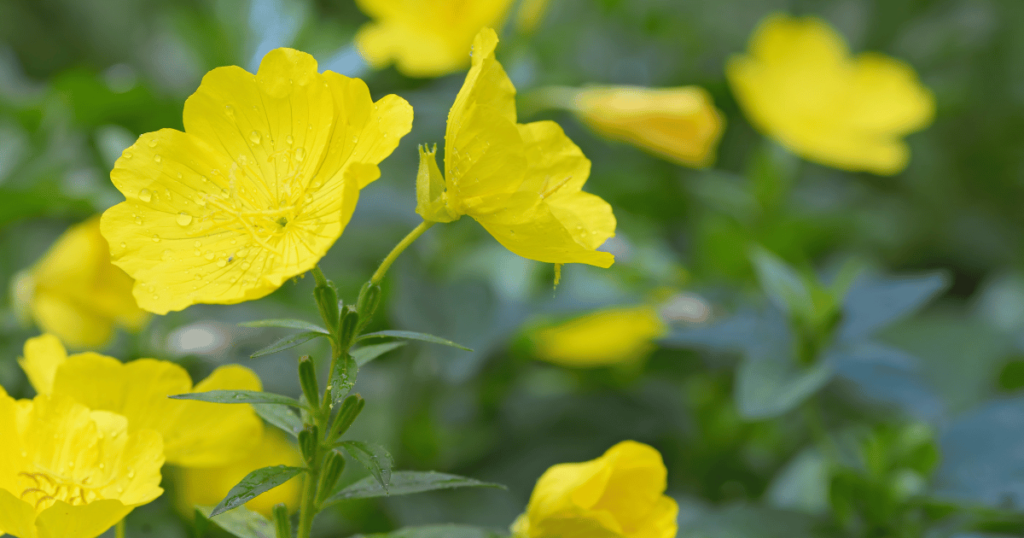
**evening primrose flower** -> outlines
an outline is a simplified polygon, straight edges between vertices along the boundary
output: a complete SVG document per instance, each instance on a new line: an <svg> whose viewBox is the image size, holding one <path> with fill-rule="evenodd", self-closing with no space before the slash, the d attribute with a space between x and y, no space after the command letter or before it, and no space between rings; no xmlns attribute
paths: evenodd
<svg viewBox="0 0 1024 538"><path fill-rule="evenodd" d="M449 222L469 214L505 247L524 258L550 263L583 263L607 268L615 261L612 254L595 250L606 240L614 235L616 221L609 204L599 197L580 190L590 174L590 162L555 122L548 121L516 124L515 89L493 54L498 40L494 30L484 28L476 38L473 48L473 64L449 114L445 141L444 174L437 168L435 152L420 148L421 161L417 181L418 213L428 222Z"/></svg>
<svg viewBox="0 0 1024 538"><path fill-rule="evenodd" d="M500 27L514 0L476 0L469 2L462 0L357 0L357 6L374 20L361 28L355 38L358 51L372 67L382 68L394 61L399 72L412 77L435 77L463 69L470 63L466 52L472 44L476 34L484 27Z"/></svg>
<svg viewBox="0 0 1024 538"><path fill-rule="evenodd" d="M646 356L654 347L653 340L665 335L668 329L654 307L646 306L614 308L592 313L555 326L537 331L533 338L537 357L543 360L568 367L599 367L625 362Z"/></svg>
<svg viewBox="0 0 1024 538"><path fill-rule="evenodd" d="M161 438L158 433L148 430L129 431L126 417L104 411L91 410L67 397L39 395L33 400L15 401L0 389L0 430L4 438L0 445L0 535L5 533L22 538L95 538L122 519L135 507L152 501L162 494L160 469L164 461Z"/></svg>
<svg viewBox="0 0 1024 538"><path fill-rule="evenodd" d="M405 100L391 94L374 103L364 82L331 72L317 73L317 62L307 53L281 48L266 54L255 76L236 66L216 68L205 76L198 90L186 101L183 113L185 132L168 129L142 135L116 162L110 178L127 200L105 211L100 226L110 245L113 262L135 279L134 294L140 307L161 314L199 303L231 304L264 297L288 279L312 268L341 234L355 208L360 189L380 176L376 165L389 155L411 128L413 111Z"/></svg>
<svg viewBox="0 0 1024 538"><path fill-rule="evenodd" d="M278 429L267 429L261 441L252 445L252 450L246 455L222 467L200 469L196 468L183 469L173 475L177 477L175 490L178 509L185 514L191 514L195 506L215 506L249 473L260 468L278 465L284 465L296 467L302 466L302 458L296 447ZM245 506L249 509L270 517L273 506L282 502L293 512L299 507L300 481L291 480L247 502Z"/></svg>
<svg viewBox="0 0 1024 538"><path fill-rule="evenodd" d="M12 295L17 309L27 318L31 318L45 332L54 333L73 348L101 347L112 338L115 326L138 331L148 321L148 314L138 307L132 295L133 282L122 270L111 264L109 247L100 232L99 216L70 227L34 266L15 277Z"/></svg>
<svg viewBox="0 0 1024 538"><path fill-rule="evenodd" d="M600 458L586 462L555 465L546 471L538 481L531 496L527 510L512 526L514 538L672 538L676 536L678 505L673 499L665 495L667 470L658 451L647 445L632 441L624 441L612 447Z"/></svg>
<svg viewBox="0 0 1024 538"><path fill-rule="evenodd" d="M702 88L694 86L671 88L651 88L624 86L595 87L572 91L572 108L581 120L598 133L608 138L626 142L680 164L698 168L712 165L716 148L724 128L724 117L714 106L710 95Z"/></svg>
<svg viewBox="0 0 1024 538"><path fill-rule="evenodd" d="M747 55L731 58L726 69L729 82L739 102L754 126L806 159L844 170L867 171L883 175L895 174L904 169L909 159L909 149L901 137L925 127L932 121L935 107L932 93L920 83L912 67L901 61L876 53L865 53L851 58L844 39L825 22L816 18L793 18L775 14L764 20L753 34Z"/></svg>
<svg viewBox="0 0 1024 538"><path fill-rule="evenodd" d="M216 390L262 390L259 378L249 369L235 365L222 366L193 388L189 374L181 367L171 362L142 358L125 364L113 358L90 352L68 356L60 341L54 335L44 335L27 341L24 348L24 357L19 361L37 393L44 395L56 394L68 397L92 410L113 412L127 417L129 431L153 430L161 434L168 463L189 467L212 467L226 465L249 453L253 439L259 439L263 429L262 423L249 404L226 405L189 400L169 399L169 395Z"/></svg>

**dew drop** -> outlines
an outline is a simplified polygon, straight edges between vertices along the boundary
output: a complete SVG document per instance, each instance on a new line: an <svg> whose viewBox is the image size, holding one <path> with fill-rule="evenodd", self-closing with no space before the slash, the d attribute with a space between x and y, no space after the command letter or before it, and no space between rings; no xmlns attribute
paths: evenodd
<svg viewBox="0 0 1024 538"><path fill-rule="evenodd" d="M157 139L153 138L148 141L148 146L152 148L152 147L156 147L156 146L158 143Z"/></svg>
<svg viewBox="0 0 1024 538"><path fill-rule="evenodd" d="M179 179L179 180L183 178L183 176L180 172L178 173L177 174L177 179Z"/></svg>
<svg viewBox="0 0 1024 538"><path fill-rule="evenodd" d="M154 155L154 160L157 164L158 163L162 162L162 157L158 154L156 155Z"/></svg>
<svg viewBox="0 0 1024 538"><path fill-rule="evenodd" d="M226 259L222 259L217 262L218 267L224 267L228 264L227 263Z"/></svg>
<svg viewBox="0 0 1024 538"><path fill-rule="evenodd" d="M139 193L139 199L143 201L149 203L152 199L152 192L147 189L142 189Z"/></svg>
<svg viewBox="0 0 1024 538"><path fill-rule="evenodd" d="M168 249L163 251L162 256L163 261L170 261L173 256L173 252Z"/></svg>
<svg viewBox="0 0 1024 538"><path fill-rule="evenodd" d="M133 155L132 153L128 151L124 151L123 153L123 157L126 159L130 159L134 156Z"/></svg>
<svg viewBox="0 0 1024 538"><path fill-rule="evenodd" d="M250 141L255 144L260 144L261 140L261 136L259 132L255 130L253 130L250 134Z"/></svg>
<svg viewBox="0 0 1024 538"><path fill-rule="evenodd" d="M225 112L228 117L234 119L234 111L232 106L230 105L225 105Z"/></svg>
<svg viewBox="0 0 1024 538"><path fill-rule="evenodd" d="M127 244L125 242L121 242L120 244L121 248L126 248L127 246Z"/></svg>
<svg viewBox="0 0 1024 538"><path fill-rule="evenodd" d="M292 145L294 142L294 140L292 136L291 135L287 135L285 140L288 145Z"/></svg>
<svg viewBox="0 0 1024 538"><path fill-rule="evenodd" d="M158 235L154 235L153 237L153 241L156 242L160 242L160 239Z"/></svg>
<svg viewBox="0 0 1024 538"><path fill-rule="evenodd" d="M248 262L244 262L241 264L241 268L244 270L248 270L250 267L250 263Z"/></svg>
<svg viewBox="0 0 1024 538"><path fill-rule="evenodd" d="M305 156L305 152L304 148L300 147L294 150L294 154L296 161L302 162L303 161Z"/></svg>
<svg viewBox="0 0 1024 538"><path fill-rule="evenodd" d="M246 165L248 161L246 156L244 155L240 155L237 162L240 166L244 166Z"/></svg>
<svg viewBox="0 0 1024 538"><path fill-rule="evenodd" d="M140 217L136 217L135 219L135 223L138 225L140 225L142 224L142 220Z"/></svg>
<svg viewBox="0 0 1024 538"><path fill-rule="evenodd" d="M180 226L187 226L192 223L193 217L188 213L183 211L178 214L176 221Z"/></svg>
<svg viewBox="0 0 1024 538"><path fill-rule="evenodd" d="M194 246L195 248L199 248L201 246L201 242L198 240L194 242Z"/></svg>
<svg viewBox="0 0 1024 538"><path fill-rule="evenodd" d="M104 468L105 470L105 464L103 463L99 463L99 469L103 470Z"/></svg>
<svg viewBox="0 0 1024 538"><path fill-rule="evenodd" d="M204 182L208 182L208 178L205 176L201 176L201 181Z"/></svg>
<svg viewBox="0 0 1024 538"><path fill-rule="evenodd" d="M208 260L213 260L215 256L213 252L211 251L207 251L204 255L204 257Z"/></svg>

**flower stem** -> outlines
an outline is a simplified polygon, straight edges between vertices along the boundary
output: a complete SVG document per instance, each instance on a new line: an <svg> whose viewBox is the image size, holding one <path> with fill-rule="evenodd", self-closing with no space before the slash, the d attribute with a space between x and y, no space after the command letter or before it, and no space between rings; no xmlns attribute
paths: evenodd
<svg viewBox="0 0 1024 538"><path fill-rule="evenodd" d="M403 251L428 229L435 224L433 222L423 221L396 245L383 261L371 278L372 284L379 284L392 264Z"/></svg>
<svg viewBox="0 0 1024 538"><path fill-rule="evenodd" d="M126 526L125 519L121 519L116 525L115 530L115 534L116 538L125 538L126 534Z"/></svg>
<svg viewBox="0 0 1024 538"><path fill-rule="evenodd" d="M311 534L312 524L313 519L316 514L316 508L314 504L316 494L316 490L319 479L319 469L312 466L304 478L303 490L301 500L297 538L309 538Z"/></svg>

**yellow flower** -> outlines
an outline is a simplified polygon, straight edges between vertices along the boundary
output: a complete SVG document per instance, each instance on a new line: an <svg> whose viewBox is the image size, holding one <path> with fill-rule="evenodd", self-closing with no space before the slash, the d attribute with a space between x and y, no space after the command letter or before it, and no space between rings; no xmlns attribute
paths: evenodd
<svg viewBox="0 0 1024 538"><path fill-rule="evenodd" d="M511 527L515 538L675 538L677 531L677 502L664 495L667 471L658 451L647 445L632 441L624 441L612 447L600 458L586 462L555 465L546 471L537 482L525 514L521 515Z"/></svg>
<svg viewBox="0 0 1024 538"><path fill-rule="evenodd" d="M364 82L331 72L317 73L317 63L310 55L292 49L276 49L265 56L255 76L236 66L218 68L208 73L195 93L186 101L183 113L185 132L168 129L142 135L117 161L110 178L127 199L103 213L101 229L110 244L113 262L135 279L134 296L143 309L162 314L198 303L232 304L262 297L277 289L285 280L311 269L339 237L354 210L360 189L380 176L376 165L391 153L411 127L412 109L405 100L391 94L374 103Z"/></svg>
<svg viewBox="0 0 1024 538"><path fill-rule="evenodd" d="M150 430L127 431L127 420L122 416L104 411L92 411L66 397L41 395L32 400L15 401L0 390L0 499L0 535L6 533L22 538L92 538L101 534L119 521L135 507L152 501L162 493L160 469L164 461L160 435Z"/></svg>
<svg viewBox="0 0 1024 538"><path fill-rule="evenodd" d="M557 364L572 367L591 367L611 365L643 357L655 348L652 341L666 334L667 328L654 308L646 306L615 308L589 314L537 332L534 338L538 358Z"/></svg>
<svg viewBox="0 0 1024 538"><path fill-rule="evenodd" d="M111 264L109 247L100 233L99 218L95 217L69 228L33 267L19 274L14 283L14 299L16 308L32 319L45 332L52 332L74 348L99 347L111 340L115 326L139 331L148 320L148 315L137 306L132 294L133 281L120 269Z"/></svg>
<svg viewBox="0 0 1024 538"><path fill-rule="evenodd" d="M705 167L713 163L717 145L724 128L724 117L714 106L711 97L704 89L694 86L659 89L623 86L585 88L574 93L573 108L582 121L603 136L630 143L670 160L693 167Z"/></svg>
<svg viewBox="0 0 1024 538"><path fill-rule="evenodd" d="M467 52L476 35L483 27L499 27L514 0L357 0L357 6L374 20L361 28L355 38L358 50L372 67L381 68L394 61L399 71L410 77L435 77L463 69L471 63Z"/></svg>
<svg viewBox="0 0 1024 538"><path fill-rule="evenodd" d="M580 191L590 173L590 162L555 122L548 121L516 124L515 89L493 54L498 38L492 29L484 29L474 41L473 64L448 116L444 162L446 173L441 174L432 151L420 150L421 160L417 181L418 213L427 221L448 222L469 214L505 247L523 257L549 263L582 263L608 268L615 261L612 254L595 250L606 240L614 235L616 221L609 204L597 196Z"/></svg>
<svg viewBox="0 0 1024 538"><path fill-rule="evenodd" d="M731 58L727 66L727 76L737 99L755 126L804 158L840 169L888 175L900 172L909 161L909 149L901 137L926 127L933 119L935 101L929 90L921 85L912 67L901 61L876 53L866 53L851 58L843 38L825 22L816 18L793 18L775 14L764 20L751 37L748 55Z"/></svg>
<svg viewBox="0 0 1024 538"><path fill-rule="evenodd" d="M224 467L197 469L183 469L176 473L176 492L178 509L185 514L191 514L194 506L213 506L219 503L237 483L249 473L260 468L277 465L302 466L302 459L297 449L278 429L269 428L259 444L252 443L252 449L249 454ZM270 516L273 506L279 503L285 503L292 512L298 508L301 481L292 480L265 493L247 503L246 508Z"/></svg>
<svg viewBox="0 0 1024 538"><path fill-rule="evenodd" d="M190 467L211 467L225 465L248 453L252 442L262 436L262 422L249 405L237 404L228 405L186 400L169 399L168 395L215 390L261 390L260 380L250 369L235 365L220 367L193 388L191 379L183 368L173 363L151 359L142 359L126 363L95 353L82 353L69 356L57 338L50 334L27 340L23 358L19 361L37 392L43 395L55 394L69 397L92 410L109 411L128 417L129 431L154 430L161 435L168 463Z"/></svg>

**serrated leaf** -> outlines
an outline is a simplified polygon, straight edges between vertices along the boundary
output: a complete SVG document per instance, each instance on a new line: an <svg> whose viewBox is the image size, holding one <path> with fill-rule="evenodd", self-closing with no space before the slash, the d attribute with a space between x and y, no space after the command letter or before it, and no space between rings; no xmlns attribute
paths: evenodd
<svg viewBox="0 0 1024 538"><path fill-rule="evenodd" d="M372 338L400 338L412 340L416 340L453 347L467 351L473 351L472 349L442 338L428 334L409 331L393 330L387 330L364 334L357 339L357 342Z"/></svg>
<svg viewBox="0 0 1024 538"><path fill-rule="evenodd" d="M800 275L773 253L761 248L752 250L751 257L762 288L776 307L786 313L808 315L815 310L811 294Z"/></svg>
<svg viewBox="0 0 1024 538"><path fill-rule="evenodd" d="M327 334L316 331L309 331L288 336L283 338L272 344L257 351L250 355L250 358L254 358L267 355L297 346L319 337L326 337Z"/></svg>
<svg viewBox="0 0 1024 538"><path fill-rule="evenodd" d="M209 518L214 508L207 506L196 506L197 521L200 513L205 517L206 521L211 521L227 532L239 538L276 538L276 532L272 523L261 515L244 507L239 507L229 512L220 514L214 518ZM200 531L199 536L206 535Z"/></svg>
<svg viewBox="0 0 1024 538"><path fill-rule="evenodd" d="M343 441L336 446L342 448L369 471L387 494L392 476L393 459L389 452L381 446L360 441Z"/></svg>
<svg viewBox="0 0 1024 538"><path fill-rule="evenodd" d="M351 351L351 355L358 365L362 366L391 351L406 345L406 342L399 341L381 344L369 345Z"/></svg>
<svg viewBox="0 0 1024 538"><path fill-rule="evenodd" d="M352 538L506 538L508 534L489 529L464 525L442 524L403 528L389 533L362 535L357 535Z"/></svg>
<svg viewBox="0 0 1024 538"><path fill-rule="evenodd" d="M929 274L913 277L890 278L872 277L863 277L856 280L850 288L843 302L843 321L839 328L839 339L846 341L852 341L864 338L891 324L904 318L915 312L948 288L950 280L945 272L934 272Z"/></svg>
<svg viewBox="0 0 1024 538"><path fill-rule="evenodd" d="M303 424L300 418L291 411L286 406L270 404L253 404L252 407L259 416L271 424L286 432L294 437L297 437L298 432L302 430Z"/></svg>
<svg viewBox="0 0 1024 538"><path fill-rule="evenodd" d="M214 391L186 393L168 396L173 399L192 400L214 403L237 404L259 404L282 405L300 408L308 408L309 406L294 399L286 396L267 392L242 390L212 390Z"/></svg>
<svg viewBox="0 0 1024 538"><path fill-rule="evenodd" d="M319 332L326 335L330 334L328 330L316 324L302 320L296 319L267 319L240 323L238 325L244 327L275 327L297 329L310 332Z"/></svg>
<svg viewBox="0 0 1024 538"><path fill-rule="evenodd" d="M332 407L339 405L353 388L356 381L358 370L358 365L351 355L345 355L338 359L335 363L329 379L329 383L331 394Z"/></svg>
<svg viewBox="0 0 1024 538"><path fill-rule="evenodd" d="M284 483L305 470L303 468L279 465L258 469L250 473L231 489L227 495L210 513L211 518L240 506L248 502L259 495Z"/></svg>
<svg viewBox="0 0 1024 538"><path fill-rule="evenodd" d="M327 502L328 504L345 500L406 495L431 491L467 487L486 487L502 489L507 489L503 485L479 481L471 478L437 472L403 471L396 471L392 473L389 487L386 492L374 477L367 477L348 486L335 493Z"/></svg>

